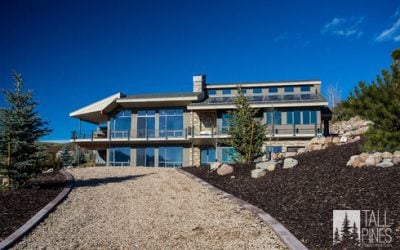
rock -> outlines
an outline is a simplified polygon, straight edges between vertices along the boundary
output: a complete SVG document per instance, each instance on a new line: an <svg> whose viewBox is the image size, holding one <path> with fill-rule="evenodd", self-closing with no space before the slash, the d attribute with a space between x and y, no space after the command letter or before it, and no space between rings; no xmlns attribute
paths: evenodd
<svg viewBox="0 0 400 250"><path fill-rule="evenodd" d="M376 164L375 157L372 155L368 155L368 156L365 161L366 166L371 167L371 166L375 166Z"/></svg>
<svg viewBox="0 0 400 250"><path fill-rule="evenodd" d="M352 155L354 156L351 156L349 160L346 164L346 166L352 166L355 159L356 159L360 156L356 155Z"/></svg>
<svg viewBox="0 0 400 250"><path fill-rule="evenodd" d="M393 154L394 157L399 157L400 159L400 151L395 151Z"/></svg>
<svg viewBox="0 0 400 250"><path fill-rule="evenodd" d="M266 172L262 169L255 169L251 171L251 177L254 178L258 178L266 175Z"/></svg>
<svg viewBox="0 0 400 250"><path fill-rule="evenodd" d="M210 170L213 171L214 171L219 168L222 164L223 163L218 162L214 162L210 164Z"/></svg>
<svg viewBox="0 0 400 250"><path fill-rule="evenodd" d="M298 164L298 161L296 159L292 158L288 158L284 159L283 169L284 168L285 169L292 168Z"/></svg>
<svg viewBox="0 0 400 250"><path fill-rule="evenodd" d="M347 136L343 136L341 137L340 138L340 143L346 143L348 141L348 137Z"/></svg>
<svg viewBox="0 0 400 250"><path fill-rule="evenodd" d="M389 152L385 152L383 153L382 154L382 158L386 159L387 158L392 158L393 156L393 154Z"/></svg>
<svg viewBox="0 0 400 250"><path fill-rule="evenodd" d="M233 173L234 170L233 167L227 164L224 164L217 169L217 174L221 176L227 175Z"/></svg>
<svg viewBox="0 0 400 250"><path fill-rule="evenodd" d="M375 159L375 163L377 164L381 162L382 160L382 153L378 152L374 153L373 155Z"/></svg>
<svg viewBox="0 0 400 250"><path fill-rule="evenodd" d="M330 135L329 137L325 137L324 142L324 144L329 144L333 142L333 139Z"/></svg>
<svg viewBox="0 0 400 250"><path fill-rule="evenodd" d="M361 161L358 156L352 163L352 167L357 168L361 168L367 165L366 164L366 163Z"/></svg>
<svg viewBox="0 0 400 250"><path fill-rule="evenodd" d="M393 157L392 161L394 165L400 165L400 157Z"/></svg>
<svg viewBox="0 0 400 250"><path fill-rule="evenodd" d="M370 154L364 153L363 153L359 155L361 161L364 162L366 161L369 155Z"/></svg>
<svg viewBox="0 0 400 250"><path fill-rule="evenodd" d="M360 140L362 138L359 136L354 137L352 140L351 138L351 142L356 142Z"/></svg>
<svg viewBox="0 0 400 250"><path fill-rule="evenodd" d="M340 143L340 138L338 137L334 137L332 141L332 143L336 144Z"/></svg>
<svg viewBox="0 0 400 250"><path fill-rule="evenodd" d="M322 149L322 145L320 144L316 144L311 146L311 150L321 150Z"/></svg>
<svg viewBox="0 0 400 250"><path fill-rule="evenodd" d="M297 154L301 154L306 152L306 149L304 148L299 148L297 152Z"/></svg>
<svg viewBox="0 0 400 250"><path fill-rule="evenodd" d="M395 165L390 161L385 161L385 160L375 166L380 167L385 167L383 168L387 167L391 167Z"/></svg>
<svg viewBox="0 0 400 250"><path fill-rule="evenodd" d="M43 172L46 173L50 173L54 172L54 169L53 168L49 168L51 169L47 169L47 170Z"/></svg>
<svg viewBox="0 0 400 250"><path fill-rule="evenodd" d="M234 176L229 177L232 179L233 179L236 177Z"/></svg>
<svg viewBox="0 0 400 250"><path fill-rule="evenodd" d="M273 171L275 168L277 163L273 160L270 160L270 161L258 163L256 165L256 169L260 169L264 170Z"/></svg>
<svg viewBox="0 0 400 250"><path fill-rule="evenodd" d="M318 144L319 142L319 137L315 137L311 139L310 144Z"/></svg>

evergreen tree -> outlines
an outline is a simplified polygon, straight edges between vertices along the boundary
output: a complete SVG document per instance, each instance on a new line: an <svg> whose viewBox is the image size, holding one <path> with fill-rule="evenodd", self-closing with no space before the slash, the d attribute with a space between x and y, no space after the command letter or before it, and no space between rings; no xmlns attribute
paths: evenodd
<svg viewBox="0 0 400 250"><path fill-rule="evenodd" d="M342 111L346 117L358 115L374 123L366 133L367 141L362 150L369 151L394 151L400 149L400 61L400 49L396 49L392 54L393 62L391 66L391 73L387 70L382 70L382 76L378 75L375 81L368 85L364 82L360 82L358 87L355 87L354 92L350 94L347 100L341 105Z"/></svg>
<svg viewBox="0 0 400 250"><path fill-rule="evenodd" d="M228 134L230 135L229 143L239 155L235 157L235 161L248 163L252 162L263 154L262 149L262 145L266 138L266 125L261 124L260 120L255 119L258 112L258 109L251 108L247 98L243 93L239 87L238 89L239 96L235 100L236 109L231 112L232 118L228 122L229 126L229 130Z"/></svg>
<svg viewBox="0 0 400 250"><path fill-rule="evenodd" d="M72 160L72 156L70 154L69 149L65 146L64 146L61 151L60 158L63 164L63 167L69 166L71 164Z"/></svg>
<svg viewBox="0 0 400 250"><path fill-rule="evenodd" d="M21 186L30 178L40 171L39 161L44 157L43 153L44 147L36 143L39 138L52 132L47 126L47 122L43 121L40 116L35 110L37 102L33 101L33 96L31 91L23 92L22 90L23 84L21 74L14 73L15 87L15 91L3 90L6 103L8 103L8 107L1 109L0 122L0 151L1 158L6 159L0 162L2 166L0 167L1 173L7 175L15 186Z"/></svg>
<svg viewBox="0 0 400 250"><path fill-rule="evenodd" d="M344 221L343 221L341 230L342 234L342 238L341 243L343 247L347 247L351 246L351 234L350 230L351 226L350 225L350 221L348 220L347 211L345 214Z"/></svg>
<svg viewBox="0 0 400 250"><path fill-rule="evenodd" d="M359 246L358 228L357 227L355 221L353 224L352 231L350 236L350 240L351 240L353 246Z"/></svg>
<svg viewBox="0 0 400 250"><path fill-rule="evenodd" d="M334 246L339 244L340 242L340 238L338 228L335 229L335 230L333 242Z"/></svg>

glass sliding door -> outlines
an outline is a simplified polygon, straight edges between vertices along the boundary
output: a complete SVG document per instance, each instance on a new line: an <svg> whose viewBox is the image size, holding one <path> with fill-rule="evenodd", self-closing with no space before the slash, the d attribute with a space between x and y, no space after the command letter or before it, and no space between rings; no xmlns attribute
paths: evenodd
<svg viewBox="0 0 400 250"><path fill-rule="evenodd" d="M128 138L130 133L131 125L131 111L129 110L122 110L113 117L111 119L111 138Z"/></svg>
<svg viewBox="0 0 400 250"><path fill-rule="evenodd" d="M115 148L110 148L109 151L109 164L112 166L130 166L130 161L131 149L128 147L117 147Z"/></svg>
<svg viewBox="0 0 400 250"><path fill-rule="evenodd" d="M136 165L139 166L149 167L153 167L155 166L154 155L154 148L152 147L147 147L145 148L137 148L136 151L136 155L137 160Z"/></svg>
<svg viewBox="0 0 400 250"><path fill-rule="evenodd" d="M154 138L155 136L155 110L140 110L142 111L138 111L137 120L137 138Z"/></svg>
<svg viewBox="0 0 400 250"><path fill-rule="evenodd" d="M159 112L159 136L162 137L183 137L184 133L183 132L183 109L161 109Z"/></svg>
<svg viewBox="0 0 400 250"><path fill-rule="evenodd" d="M159 167L182 167L183 159L183 148L181 147L174 147L168 146L170 147L160 147L159 150Z"/></svg>
<svg viewBox="0 0 400 250"><path fill-rule="evenodd" d="M204 148L202 149L201 150L201 164L208 164L216 161L216 152L215 148Z"/></svg>

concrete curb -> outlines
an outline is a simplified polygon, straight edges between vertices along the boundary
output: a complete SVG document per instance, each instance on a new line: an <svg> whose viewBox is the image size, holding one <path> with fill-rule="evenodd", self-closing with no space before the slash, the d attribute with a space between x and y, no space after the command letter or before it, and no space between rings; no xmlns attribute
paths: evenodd
<svg viewBox="0 0 400 250"><path fill-rule="evenodd" d="M245 201L223 191L213 186L212 185L196 176L181 169L176 169L179 173L183 174L196 181L202 185L206 187L211 191L219 195L229 199L236 204L248 210L257 216L272 229L289 249L298 250L304 250L309 249L301 242L289 231L280 223L270 215L261 209L252 205Z"/></svg>
<svg viewBox="0 0 400 250"><path fill-rule="evenodd" d="M43 220L51 211L55 209L57 205L61 203L67 196L71 190L73 185L74 179L72 175L68 172L61 170L60 172L66 175L67 183L63 190L49 203L29 220L23 225L17 229L14 233L9 236L4 240L0 242L0 250L11 248L15 244L23 237L27 234Z"/></svg>

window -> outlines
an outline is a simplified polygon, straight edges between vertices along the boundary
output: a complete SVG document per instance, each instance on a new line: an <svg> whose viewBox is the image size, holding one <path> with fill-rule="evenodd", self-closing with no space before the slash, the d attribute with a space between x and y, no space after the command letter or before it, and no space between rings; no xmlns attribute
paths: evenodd
<svg viewBox="0 0 400 250"><path fill-rule="evenodd" d="M115 148L110 148L109 151L109 164L112 166L130 166L130 153L131 149L128 147L117 147Z"/></svg>
<svg viewBox="0 0 400 250"><path fill-rule="evenodd" d="M303 111L303 124L310 124L310 111Z"/></svg>
<svg viewBox="0 0 400 250"><path fill-rule="evenodd" d="M216 90L214 89L210 89L209 91L208 89L208 94L211 95L216 95Z"/></svg>
<svg viewBox="0 0 400 250"><path fill-rule="evenodd" d="M231 89L223 89L222 92L223 95L230 95L231 93Z"/></svg>
<svg viewBox="0 0 400 250"><path fill-rule="evenodd" d="M241 90L243 94L247 94L247 89L241 89Z"/></svg>
<svg viewBox="0 0 400 250"><path fill-rule="evenodd" d="M301 118L300 120L301 114L300 116L300 111L294 111L294 124L301 124Z"/></svg>
<svg viewBox="0 0 400 250"><path fill-rule="evenodd" d="M306 110L307 111L303 111L303 124L313 124L317 123L317 115L316 111L312 111Z"/></svg>
<svg viewBox="0 0 400 250"><path fill-rule="evenodd" d="M269 93L277 93L278 92L278 88L276 87L270 87L269 89Z"/></svg>
<svg viewBox="0 0 400 250"><path fill-rule="evenodd" d="M311 111L311 123L313 124L317 123L317 112L315 111Z"/></svg>
<svg viewBox="0 0 400 250"><path fill-rule="evenodd" d="M208 164L216 161L216 159L215 148L203 148L205 149L201 149L201 164Z"/></svg>
<svg viewBox="0 0 400 250"><path fill-rule="evenodd" d="M159 136L162 137L182 137L183 135L183 109L163 109L159 111Z"/></svg>
<svg viewBox="0 0 400 250"><path fill-rule="evenodd" d="M155 110L140 110L142 111L138 111L137 126L137 137L140 138L154 138L155 136Z"/></svg>
<svg viewBox="0 0 400 250"><path fill-rule="evenodd" d="M293 112L287 112L287 124L293 124Z"/></svg>
<svg viewBox="0 0 400 250"><path fill-rule="evenodd" d="M280 125L281 123L281 111L275 111L271 112L272 111L268 112L267 111L266 116L267 124L271 124Z"/></svg>
<svg viewBox="0 0 400 250"><path fill-rule="evenodd" d="M310 86L301 86L301 92L309 92L310 90Z"/></svg>
<svg viewBox="0 0 400 250"><path fill-rule="evenodd" d="M131 111L129 110L123 110L118 113L112 118L111 119L111 137L114 138L125 138L129 137L130 130L131 126Z"/></svg>
<svg viewBox="0 0 400 250"><path fill-rule="evenodd" d="M294 92L294 87L292 86L288 86L284 88L285 93L290 93Z"/></svg>
<svg viewBox="0 0 400 250"><path fill-rule="evenodd" d="M219 131L223 134L227 134L229 130L229 122L232 118L232 115L231 115L227 113L223 113L222 116L222 122L221 131Z"/></svg>
<svg viewBox="0 0 400 250"><path fill-rule="evenodd" d="M273 153L281 153L282 151L282 146L267 146L266 148L266 152Z"/></svg>
<svg viewBox="0 0 400 250"><path fill-rule="evenodd" d="M160 147L159 150L159 167L182 167L183 152L183 148L181 147Z"/></svg>
<svg viewBox="0 0 400 250"><path fill-rule="evenodd" d="M233 147L222 147L221 154L221 162L224 163L233 163L234 161L235 155L236 153Z"/></svg>
<svg viewBox="0 0 400 250"><path fill-rule="evenodd" d="M300 149L305 147L297 146L291 146L289 147L288 145L286 152L296 152Z"/></svg>
<svg viewBox="0 0 400 250"><path fill-rule="evenodd" d="M147 147L145 148L137 148L136 152L137 156L136 165L138 166L153 167L155 166L154 157L154 148L152 147Z"/></svg>
<svg viewBox="0 0 400 250"><path fill-rule="evenodd" d="M262 92L262 88L253 88L253 94L261 94Z"/></svg>

